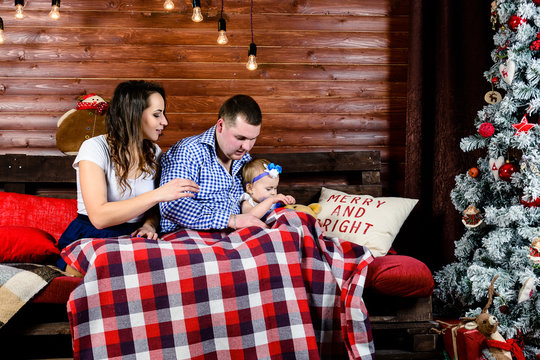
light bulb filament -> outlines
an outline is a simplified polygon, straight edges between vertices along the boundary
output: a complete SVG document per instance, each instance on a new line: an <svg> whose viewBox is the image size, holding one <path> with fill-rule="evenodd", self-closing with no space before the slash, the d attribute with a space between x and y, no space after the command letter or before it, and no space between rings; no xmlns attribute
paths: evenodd
<svg viewBox="0 0 540 360"><path fill-rule="evenodd" d="M18 4L16 5L15 14L15 18L18 19L23 19L25 17L23 9L23 5Z"/></svg>
<svg viewBox="0 0 540 360"><path fill-rule="evenodd" d="M223 45L228 43L228 39L225 31L221 30L223 31L219 31L217 41L218 44Z"/></svg>
<svg viewBox="0 0 540 360"><path fill-rule="evenodd" d="M249 70L256 70L258 66L256 60L256 56L254 55L249 55L247 65L246 63L246 68Z"/></svg>
<svg viewBox="0 0 540 360"><path fill-rule="evenodd" d="M175 6L173 1L171 0L166 0L163 5L163 6L166 10L170 10L174 9Z"/></svg>
<svg viewBox="0 0 540 360"><path fill-rule="evenodd" d="M193 7L193 10L192 21L196 22L200 22L204 19L203 18L201 11L201 8L199 7Z"/></svg>
<svg viewBox="0 0 540 360"><path fill-rule="evenodd" d="M59 7L55 5L53 5L51 11L49 13L49 17L54 20L60 19L59 18L60 16Z"/></svg>

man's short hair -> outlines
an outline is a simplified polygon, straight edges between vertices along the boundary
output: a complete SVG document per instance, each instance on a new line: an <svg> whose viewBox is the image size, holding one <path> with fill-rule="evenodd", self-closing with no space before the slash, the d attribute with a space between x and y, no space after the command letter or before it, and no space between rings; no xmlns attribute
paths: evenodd
<svg viewBox="0 0 540 360"><path fill-rule="evenodd" d="M255 100L250 96L239 94L230 98L224 102L220 109L218 118L222 118L229 124L235 125L237 116L240 115L245 117L247 123L254 126L259 126L262 122L262 114L259 106Z"/></svg>

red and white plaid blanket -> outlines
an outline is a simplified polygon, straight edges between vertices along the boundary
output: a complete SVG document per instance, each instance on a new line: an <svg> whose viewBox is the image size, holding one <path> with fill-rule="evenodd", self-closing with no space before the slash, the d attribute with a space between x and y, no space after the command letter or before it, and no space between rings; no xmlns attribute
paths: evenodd
<svg viewBox="0 0 540 360"><path fill-rule="evenodd" d="M82 239L67 247L62 254L66 262L85 274L83 281L72 293L67 305L71 326L75 359L320 359L373 359L374 349L368 317L362 296L368 263L374 258L364 247L335 239L324 238L316 219L306 214L286 209L279 209L267 218L268 229L253 227L245 228L229 233L222 231L209 232L184 230L169 234L157 241L138 238Z"/></svg>

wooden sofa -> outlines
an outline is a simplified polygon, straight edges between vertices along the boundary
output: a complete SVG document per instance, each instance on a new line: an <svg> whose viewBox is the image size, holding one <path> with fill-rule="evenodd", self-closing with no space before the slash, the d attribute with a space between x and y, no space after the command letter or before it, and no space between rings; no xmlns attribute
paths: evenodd
<svg viewBox="0 0 540 360"><path fill-rule="evenodd" d="M410 261L418 265L419 261L398 254L376 258L369 268L364 298L370 317L378 359L426 359L439 357L437 335L429 330L437 326L432 317L431 289L409 292L413 296L388 293L388 288L382 289L377 284L380 277L384 277L385 263L392 262L392 271L400 271L400 266L406 268ZM354 194L368 194L376 197L383 195L380 179L380 156L378 152L368 151L351 152L266 154L252 154L256 157L263 157L284 167L280 182L280 192L294 195L300 204L316 203L322 186ZM0 187L7 192L62 198L75 198L75 175L72 169L73 156L46 156L0 155ZM70 357L70 332L65 311L65 302L44 303L38 300L26 305L0 332L0 345L33 343L51 351L49 357ZM427 270L428 275L432 283L431 273Z"/></svg>

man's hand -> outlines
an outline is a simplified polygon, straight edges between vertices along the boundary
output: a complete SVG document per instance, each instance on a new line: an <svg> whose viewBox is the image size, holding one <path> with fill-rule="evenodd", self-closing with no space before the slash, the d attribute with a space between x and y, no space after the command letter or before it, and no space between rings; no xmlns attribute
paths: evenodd
<svg viewBox="0 0 540 360"><path fill-rule="evenodd" d="M229 219L228 225L230 228L237 229L252 226L267 228L266 224L255 216L250 214L237 214L239 215L232 214Z"/></svg>

